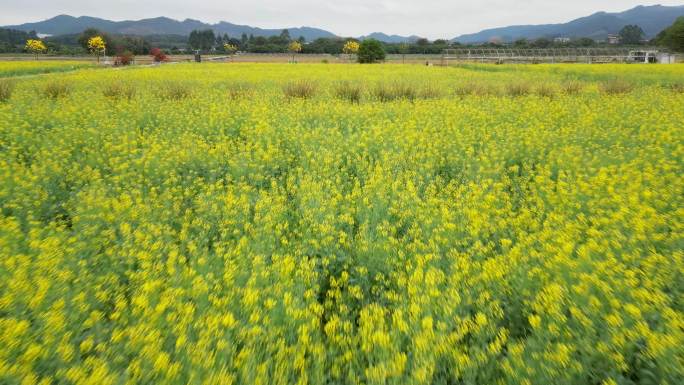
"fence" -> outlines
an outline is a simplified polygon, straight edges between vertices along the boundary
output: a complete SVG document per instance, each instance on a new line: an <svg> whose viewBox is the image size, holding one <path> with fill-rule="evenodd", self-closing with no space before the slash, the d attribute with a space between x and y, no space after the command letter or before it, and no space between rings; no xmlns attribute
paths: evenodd
<svg viewBox="0 0 684 385"><path fill-rule="evenodd" d="M538 49L494 48L465 48L463 49L445 49L442 55L441 64L448 65L450 61L461 62L506 63L614 63L649 62L650 55L654 56L659 53L658 49L652 48L641 48L637 50L628 48L560 48Z"/></svg>

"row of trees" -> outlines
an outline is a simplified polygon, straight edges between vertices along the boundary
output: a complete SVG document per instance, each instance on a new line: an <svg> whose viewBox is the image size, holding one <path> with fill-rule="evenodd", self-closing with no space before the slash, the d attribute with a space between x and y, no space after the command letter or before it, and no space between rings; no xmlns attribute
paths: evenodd
<svg viewBox="0 0 684 385"><path fill-rule="evenodd" d="M187 44L190 49L202 52L221 52L226 45L234 47L241 51L245 51L259 53L282 53L291 51L290 46L295 41L302 46L307 42L302 36L295 40L291 38L288 30L284 30L278 35L268 37L248 35L243 34L240 39L230 37L226 34L223 35L215 34L213 30L208 29L206 30L196 30L191 32L188 39Z"/></svg>
<svg viewBox="0 0 684 385"><path fill-rule="evenodd" d="M84 49L89 51L88 42L93 37L98 36L102 38L107 48L108 53L112 55L119 55L127 52L136 55L145 55L149 54L152 48L151 44L145 39L139 36L121 36L119 35L113 36L93 28L89 28L84 31L78 36L77 41L78 45Z"/></svg>
<svg viewBox="0 0 684 385"><path fill-rule="evenodd" d="M192 49L205 52L212 51L221 51L229 54L233 54L240 49L245 49L251 52L288 52L294 55L291 60L295 61L295 54L309 51L312 47L316 49L317 45L323 45L330 44L332 53L343 53L351 56L357 53L359 63L373 63L385 59L386 51L381 42L373 39L368 39L361 42L354 39L316 39L312 44L305 44L306 40L302 37L295 40L291 39L288 30L283 30L279 36L263 37L244 36L239 40L230 38L226 35L215 35L212 30L195 30L189 35L188 44ZM311 52L315 53L326 53L324 52Z"/></svg>
<svg viewBox="0 0 684 385"><path fill-rule="evenodd" d="M15 30L11 29L6 29L0 28L0 52L16 52L19 47L23 46L26 41L30 39L39 39L35 31L28 32Z"/></svg>
<svg viewBox="0 0 684 385"><path fill-rule="evenodd" d="M228 44L240 51L258 53L280 53L289 51L289 44L293 41L299 42L302 46L301 52L313 54L339 54L344 52L344 45L349 41L360 42L356 39L328 38L319 38L307 43L303 36L295 40L291 39L288 31L284 30L280 35L268 37L257 37L244 35L239 39L230 37L226 35L215 35L211 29L201 31L193 31L189 37L188 44L191 49L203 52L224 52L223 47ZM412 42L398 43L390 43L380 42L384 52L391 54L438 54L447 48L468 47L459 43L441 39L430 41L423 38ZM496 47L512 46L518 48L552 48L575 47L593 47L606 43L599 43L590 38L580 38L565 40L561 40L542 37L533 40L525 39L519 39L511 43L506 43L494 41L477 46ZM625 45L637 45L644 44L644 32L638 25L627 25L619 32L620 44ZM667 35L668 39L656 39L649 43L659 43L663 41L677 40L674 32Z"/></svg>
<svg viewBox="0 0 684 385"><path fill-rule="evenodd" d="M106 34L94 34L99 32L91 28L80 35L78 39L79 43L82 44L84 49L97 57L97 61L100 62L100 57L106 55L107 49L111 47L112 41ZM27 39L24 48L25 51L36 55L36 60L39 54L47 53L48 48L42 40L36 39ZM115 65L127 65L132 63L134 59L134 55L131 51L125 50L125 47L119 46L115 55ZM167 57L163 50L156 48L152 48L148 52L152 57L155 62L162 62L167 61Z"/></svg>

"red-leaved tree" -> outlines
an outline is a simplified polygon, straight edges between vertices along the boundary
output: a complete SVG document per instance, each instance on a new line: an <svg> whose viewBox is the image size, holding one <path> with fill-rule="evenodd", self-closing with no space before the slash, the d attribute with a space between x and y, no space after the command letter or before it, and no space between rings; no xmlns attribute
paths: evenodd
<svg viewBox="0 0 684 385"><path fill-rule="evenodd" d="M154 48L150 50L150 54L153 58L154 62L158 63L168 61L168 57L166 55L161 49L157 48Z"/></svg>

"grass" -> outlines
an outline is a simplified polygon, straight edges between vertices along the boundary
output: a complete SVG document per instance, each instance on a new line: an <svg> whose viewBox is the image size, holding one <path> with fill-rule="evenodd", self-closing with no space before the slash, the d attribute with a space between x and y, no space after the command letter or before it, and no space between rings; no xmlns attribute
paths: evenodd
<svg viewBox="0 0 684 385"><path fill-rule="evenodd" d="M520 81L510 83L505 86L506 94L512 97L516 97L525 96L532 92L532 85L528 82Z"/></svg>
<svg viewBox="0 0 684 385"><path fill-rule="evenodd" d="M194 84L186 81L175 80L177 81L165 81L161 83L158 89L157 93L161 99L179 101L188 98L192 96L194 91Z"/></svg>
<svg viewBox="0 0 684 385"><path fill-rule="evenodd" d="M0 102L7 102L11 97L16 85L14 81L2 79L0 79Z"/></svg>
<svg viewBox="0 0 684 385"><path fill-rule="evenodd" d="M473 81L457 85L454 90L454 93L458 96L464 97L467 96L494 96L499 94L500 92L498 87L494 85L488 83L482 82Z"/></svg>
<svg viewBox="0 0 684 385"><path fill-rule="evenodd" d="M109 98L116 99L124 99L131 100L135 96L136 92L136 88L134 84L125 81L117 80L110 83L104 86L103 91L103 95Z"/></svg>
<svg viewBox="0 0 684 385"><path fill-rule="evenodd" d="M435 82L433 83L428 83L419 88L418 97L422 99L437 99L441 98L444 94L443 90L440 85Z"/></svg>
<svg viewBox="0 0 684 385"><path fill-rule="evenodd" d="M360 84L350 81L345 81L336 84L334 91L337 98L348 101L352 103L360 103L361 101L364 90Z"/></svg>
<svg viewBox="0 0 684 385"><path fill-rule="evenodd" d="M538 84L534 89L534 93L539 96L541 97L552 98L556 96L558 92L558 91L557 87L553 84L545 82Z"/></svg>
<svg viewBox="0 0 684 385"><path fill-rule="evenodd" d="M373 91L373 96L378 100L384 102L388 102L396 100L403 100L414 101L418 99L437 99L443 96L443 92L439 85L434 83L419 84L405 81L395 81L397 82L387 83L382 82L376 85L375 89Z"/></svg>
<svg viewBox="0 0 684 385"><path fill-rule="evenodd" d="M584 83L580 81L574 80L571 80L564 82L561 87L562 88L562 92L567 95L576 95L582 92L584 88Z"/></svg>
<svg viewBox="0 0 684 385"><path fill-rule="evenodd" d="M669 89L673 92L678 93L684 93L684 82L682 83L673 83L669 85Z"/></svg>
<svg viewBox="0 0 684 385"><path fill-rule="evenodd" d="M245 82L229 82L226 87L226 91L230 99L235 100L250 97L255 94L255 88L253 84Z"/></svg>
<svg viewBox="0 0 684 385"><path fill-rule="evenodd" d="M610 80L604 81L599 84L600 91L606 94L613 95L625 94L630 92L634 89L634 85L630 82L626 80L622 79L612 79Z"/></svg>
<svg viewBox="0 0 684 385"><path fill-rule="evenodd" d="M53 99L57 99L65 97L69 95L72 89L72 85L67 81L56 79L51 79L44 84L41 89L42 93L46 98Z"/></svg>
<svg viewBox="0 0 684 385"><path fill-rule="evenodd" d="M283 86L283 92L287 98L294 98L307 99L311 98L315 96L318 89L318 84L310 80L302 79L300 80L292 81Z"/></svg>

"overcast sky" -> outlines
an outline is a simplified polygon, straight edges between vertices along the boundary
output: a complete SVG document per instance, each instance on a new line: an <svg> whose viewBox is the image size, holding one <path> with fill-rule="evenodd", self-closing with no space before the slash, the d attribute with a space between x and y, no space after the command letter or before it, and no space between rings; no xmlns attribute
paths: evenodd
<svg viewBox="0 0 684 385"><path fill-rule="evenodd" d="M599 11L613 12L626 10L640 4L647 5L653 4L642 1L620 0L482 0L478 1L458 0L249 0L245 1L211 0L115 0L102 1L81 0L0 0L0 26L42 20L60 14L95 16L112 20L136 19L165 16L180 20L191 18L213 23L224 20L229 22L267 28L307 26L323 28L341 36L358 36L377 31L405 35L415 34L432 38L451 38L461 34L476 32L482 29L515 24L530 24L563 22ZM673 1L659 0L662 5L683 5L684 0Z"/></svg>

